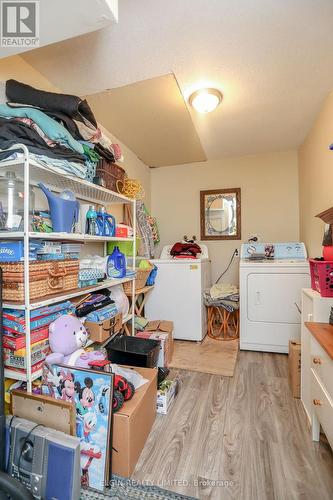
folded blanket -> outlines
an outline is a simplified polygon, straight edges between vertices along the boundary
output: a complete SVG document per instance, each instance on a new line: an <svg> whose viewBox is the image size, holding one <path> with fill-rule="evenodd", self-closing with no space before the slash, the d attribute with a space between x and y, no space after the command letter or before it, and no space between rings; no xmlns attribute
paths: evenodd
<svg viewBox="0 0 333 500"><path fill-rule="evenodd" d="M228 311L228 312L232 312L239 309L239 296L237 301L233 300L223 299L213 299L210 295L209 291L204 292L204 302L206 306L209 306L222 307Z"/></svg>
<svg viewBox="0 0 333 500"><path fill-rule="evenodd" d="M90 180L93 180L87 177L91 168L77 162L73 162L63 159L52 158L49 156L38 154L30 153L30 159L52 171L62 174L68 174L72 176ZM0 151L0 159L6 158L7 160L11 160L18 159L23 160L23 154L19 152L14 150L8 151ZM0 136L0 148L2 142ZM1 131L0 134L1 137Z"/></svg>
<svg viewBox="0 0 333 500"><path fill-rule="evenodd" d="M31 107L12 107L6 104L0 104L0 115L4 117L13 118L29 118L39 126L47 137L58 142L62 145L77 152L82 155L84 154L84 150L82 144L74 139L65 127L38 109Z"/></svg>
<svg viewBox="0 0 333 500"><path fill-rule="evenodd" d="M6 83L6 92L7 98L11 101L19 103L32 105L50 110L59 111L71 117L81 121L86 119L96 127L97 125L94 115L86 100L84 100L77 96L65 94L43 91L10 78Z"/></svg>
<svg viewBox="0 0 333 500"><path fill-rule="evenodd" d="M23 123L18 122L13 119L8 119L0 117L0 149L4 150L19 143L26 145L30 152L40 155L42 155L53 158L56 160L64 160L84 164L85 160L85 156L59 145L50 148L34 129ZM0 159L6 158L12 154L14 150L10 151L5 151L1 152Z"/></svg>
<svg viewBox="0 0 333 500"><path fill-rule="evenodd" d="M215 284L211 287L210 292L211 297L214 299L221 298L225 298L229 297L233 295L238 295L239 291L237 286L227 283L223 283L219 284Z"/></svg>

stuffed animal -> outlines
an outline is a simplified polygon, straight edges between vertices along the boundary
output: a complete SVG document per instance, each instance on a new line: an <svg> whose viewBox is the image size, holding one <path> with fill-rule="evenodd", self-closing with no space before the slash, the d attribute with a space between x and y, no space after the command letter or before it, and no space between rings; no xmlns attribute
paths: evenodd
<svg viewBox="0 0 333 500"><path fill-rule="evenodd" d="M184 239L183 239L182 243L196 243L197 238L195 237L197 236L193 235L192 238L190 238L186 235L184 235Z"/></svg>
<svg viewBox="0 0 333 500"><path fill-rule="evenodd" d="M49 364L62 364L84 368L90 368L89 362L97 360L105 360L105 353L98 351L93 351L87 352L82 348L86 346L88 339L88 334L84 326L79 319L71 315L64 315L59 317L49 325L49 343L52 353L47 356L45 361Z"/></svg>

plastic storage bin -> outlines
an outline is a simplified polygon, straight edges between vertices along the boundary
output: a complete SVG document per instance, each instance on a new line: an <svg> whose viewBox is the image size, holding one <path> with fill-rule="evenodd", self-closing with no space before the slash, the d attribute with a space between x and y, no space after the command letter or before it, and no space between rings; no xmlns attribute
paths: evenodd
<svg viewBox="0 0 333 500"><path fill-rule="evenodd" d="M158 366L157 365L160 349L160 342L155 340L138 338L139 337L120 336L115 339L105 346L108 354L108 359L113 363L122 364L132 366L153 368Z"/></svg>
<svg viewBox="0 0 333 500"><path fill-rule="evenodd" d="M115 247L117 246L120 251L121 252L126 256L132 256L133 254L133 242L131 241L119 241L117 242L108 242L107 247L107 252L110 256L111 255ZM138 252L139 243L140 239L138 237L136 240L136 251Z"/></svg>
<svg viewBox="0 0 333 500"><path fill-rule="evenodd" d="M0 176L0 231L23 231L24 201L24 183L16 177L15 172L6 172L5 176ZM29 218L34 210L35 199L35 195L33 187L29 185Z"/></svg>
<svg viewBox="0 0 333 500"><path fill-rule="evenodd" d="M319 292L322 297L333 297L333 261L320 261L313 259L309 259L311 279L311 288Z"/></svg>

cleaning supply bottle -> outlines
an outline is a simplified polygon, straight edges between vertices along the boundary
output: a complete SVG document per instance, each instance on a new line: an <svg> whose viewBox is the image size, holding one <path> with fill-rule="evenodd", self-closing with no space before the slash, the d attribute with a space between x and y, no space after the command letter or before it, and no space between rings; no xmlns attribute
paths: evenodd
<svg viewBox="0 0 333 500"><path fill-rule="evenodd" d="M114 216L111 216L113 215L107 213L105 207L102 207L100 211L97 214L97 221L99 230L99 234L105 236L110 237L115 236L115 229L116 225Z"/></svg>
<svg viewBox="0 0 333 500"><path fill-rule="evenodd" d="M106 208L102 207L101 208L97 213L97 218L98 234L102 236L107 236L105 233L105 209Z"/></svg>
<svg viewBox="0 0 333 500"><path fill-rule="evenodd" d="M118 247L115 247L112 253L108 258L107 265L107 274L109 278L122 278L126 276L126 262L125 255L120 251Z"/></svg>
<svg viewBox="0 0 333 500"><path fill-rule="evenodd" d="M116 224L115 217L112 215L105 212L104 219L105 222L104 227L104 232L105 236L109 236L111 237L115 236Z"/></svg>
<svg viewBox="0 0 333 500"><path fill-rule="evenodd" d="M97 225L97 234L101 236L106 236L105 231L105 219L104 212L105 214L105 209L103 206L100 211L97 212L97 221L96 219Z"/></svg>
<svg viewBox="0 0 333 500"><path fill-rule="evenodd" d="M88 211L86 215L86 233L90 235L96 235L98 234L97 215L95 208L95 206L90 206Z"/></svg>

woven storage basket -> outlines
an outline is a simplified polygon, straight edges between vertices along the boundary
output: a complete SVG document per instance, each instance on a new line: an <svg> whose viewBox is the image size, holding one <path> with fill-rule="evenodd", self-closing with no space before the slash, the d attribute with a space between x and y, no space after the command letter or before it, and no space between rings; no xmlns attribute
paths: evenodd
<svg viewBox="0 0 333 500"><path fill-rule="evenodd" d="M53 294L59 293L78 288L79 261L69 259L61 261L38 261L30 262L29 267L29 280L30 300ZM0 263L3 273L3 297L5 300L18 301L24 300L24 263L20 262L8 263Z"/></svg>
<svg viewBox="0 0 333 500"><path fill-rule="evenodd" d="M137 268L136 270L135 287L135 291L137 291L145 286L148 278L153 268L149 267L148 269L143 269ZM127 294L131 294L132 290L132 283L131 281L123 284L124 292Z"/></svg>
<svg viewBox="0 0 333 500"><path fill-rule="evenodd" d="M123 168L116 164L102 158L97 164L96 169L96 176L102 178L105 182L106 188L113 191L117 192L117 181L121 181L123 182L126 176L126 172Z"/></svg>

